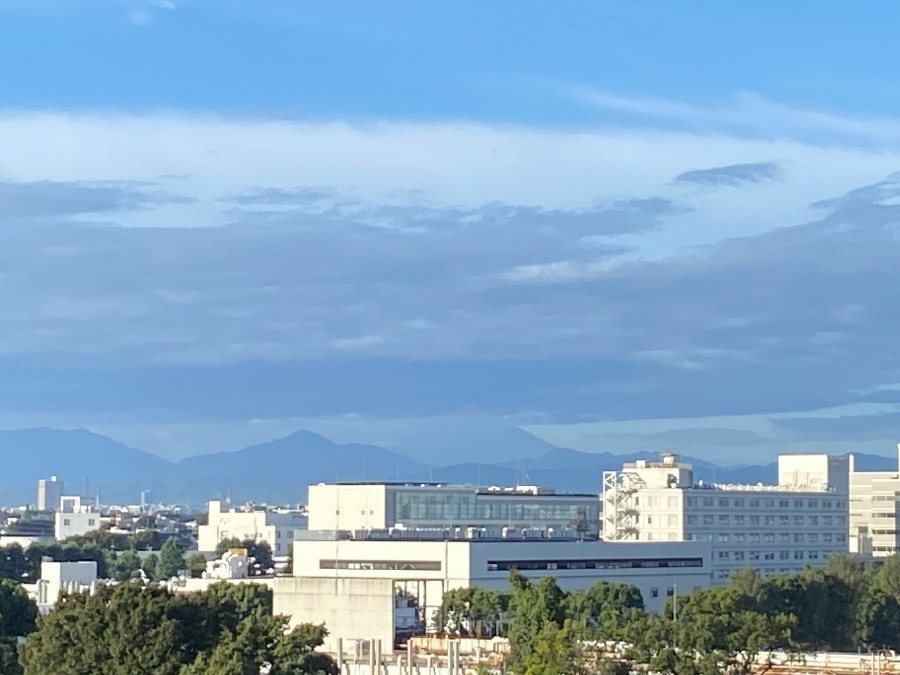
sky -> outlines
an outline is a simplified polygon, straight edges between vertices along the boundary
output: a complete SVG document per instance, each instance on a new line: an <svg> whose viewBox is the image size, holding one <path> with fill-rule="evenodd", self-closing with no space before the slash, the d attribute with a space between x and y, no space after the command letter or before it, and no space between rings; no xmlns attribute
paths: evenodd
<svg viewBox="0 0 900 675"><path fill-rule="evenodd" d="M521 1L369 2L150 0L0 0L0 312L0 427L85 427L169 458L236 448L308 427L341 442L366 441L427 455L430 439L457 430L520 427L549 441L584 451L671 450L732 463L769 459L783 449L891 454L900 436L900 238L900 105L894 27L900 23L898 2L844 3L602 1L555 3Z"/></svg>

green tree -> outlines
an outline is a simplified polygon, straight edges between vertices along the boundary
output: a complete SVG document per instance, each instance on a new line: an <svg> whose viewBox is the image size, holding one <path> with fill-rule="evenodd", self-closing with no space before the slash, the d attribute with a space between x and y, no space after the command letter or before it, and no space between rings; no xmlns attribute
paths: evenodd
<svg viewBox="0 0 900 675"><path fill-rule="evenodd" d="M523 673L536 649L538 636L542 633L546 635L550 630L548 623L562 629L566 618L568 598L565 592L560 589L554 578L546 577L533 584L515 570L510 573L511 589L509 611L512 620L507 634L510 644L509 666L514 672Z"/></svg>
<svg viewBox="0 0 900 675"><path fill-rule="evenodd" d="M220 541L215 550L215 554L218 558L231 549L245 549L251 564L257 566L257 571L260 575L265 573L274 566L274 559L270 545L265 541L258 542L251 539L246 539L242 540L232 537Z"/></svg>
<svg viewBox="0 0 900 675"><path fill-rule="evenodd" d="M166 580L176 576L178 573L186 568L186 563L181 545L175 538L170 538L163 544L159 558L159 563L157 569L157 576L159 580Z"/></svg>
<svg viewBox="0 0 900 675"><path fill-rule="evenodd" d="M9 638L24 637L34 630L37 613L37 608L35 604L28 596L20 584L3 578L0 582L0 638Z"/></svg>
<svg viewBox="0 0 900 675"><path fill-rule="evenodd" d="M113 578L118 581L122 582L130 580L141 568L141 561L137 553L134 549L128 549L115 556L111 565Z"/></svg>
<svg viewBox="0 0 900 675"><path fill-rule="evenodd" d="M0 579L9 579L17 581L21 581L28 573L28 561L26 557L25 552L20 545L16 543L4 547L0 547Z"/></svg>
<svg viewBox="0 0 900 675"><path fill-rule="evenodd" d="M605 640L622 638L625 626L644 615L644 603L640 591L632 585L600 581L583 592L569 594L568 612L571 617L589 629L589 634L596 638Z"/></svg>
<svg viewBox="0 0 900 675"><path fill-rule="evenodd" d="M159 558L154 552L144 559L141 568L149 579L154 581L158 580L159 574L158 568L159 566Z"/></svg>
<svg viewBox="0 0 900 675"><path fill-rule="evenodd" d="M199 553L193 553L185 560L186 567L190 572L192 577L199 578L206 570L206 557Z"/></svg>

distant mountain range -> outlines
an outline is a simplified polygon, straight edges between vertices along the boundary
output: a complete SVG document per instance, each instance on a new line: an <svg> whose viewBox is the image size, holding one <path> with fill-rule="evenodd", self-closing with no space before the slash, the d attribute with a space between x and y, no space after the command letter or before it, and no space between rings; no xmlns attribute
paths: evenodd
<svg viewBox="0 0 900 675"><path fill-rule="evenodd" d="M618 470L625 461L658 458L656 453L621 455L582 452L552 445L517 428L514 437L522 439L522 459L495 463L453 462L452 457L472 457L471 447L490 447L492 438L458 437L456 442L467 443L467 451L454 454L448 445L446 465L422 464L404 454L373 445L336 443L310 431L300 430L284 438L234 451L195 456L174 463L144 451L128 447L107 437L83 430L40 429L0 431L0 504L16 506L35 502L37 480L55 475L66 482L66 493L93 497L99 490L103 503L138 503L141 490L151 490L153 501L201 506L209 499L229 497L237 502L249 501L285 504L305 502L307 485L338 480L391 480L489 485L537 484L569 492L599 492L603 470ZM722 466L681 454L681 459L694 465L695 480L725 483L772 483L776 478L776 465ZM896 470L896 459L876 455L856 454L856 465L859 470Z"/></svg>

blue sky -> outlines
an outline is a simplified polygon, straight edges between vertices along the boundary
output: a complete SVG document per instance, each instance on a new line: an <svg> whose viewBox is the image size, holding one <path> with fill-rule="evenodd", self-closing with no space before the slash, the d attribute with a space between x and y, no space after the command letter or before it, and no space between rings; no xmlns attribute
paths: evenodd
<svg viewBox="0 0 900 675"><path fill-rule="evenodd" d="M88 427L168 457L226 449L307 427L344 441L363 440L427 452L427 438L451 428L519 425L553 442L588 450L679 450L724 461L768 458L783 448L889 452L900 434L900 363L896 354L900 202L900 93L895 72L896 2L845 3L599 2L478 2L213 2L180 0L0 0L0 262L0 425Z"/></svg>

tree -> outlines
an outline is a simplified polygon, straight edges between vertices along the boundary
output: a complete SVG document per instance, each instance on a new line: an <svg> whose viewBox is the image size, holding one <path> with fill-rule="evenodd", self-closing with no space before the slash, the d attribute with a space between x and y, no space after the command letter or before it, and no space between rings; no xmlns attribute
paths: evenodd
<svg viewBox="0 0 900 675"><path fill-rule="evenodd" d="M34 630L37 613L37 608L34 602L30 599L20 584L3 578L0 582L0 639L9 638L24 637Z"/></svg>
<svg viewBox="0 0 900 675"><path fill-rule="evenodd" d="M157 579L164 580L177 576L179 572L186 568L186 564L182 548L178 541L174 538L170 538L163 544L159 558L159 563L157 569Z"/></svg>
<svg viewBox="0 0 900 675"><path fill-rule="evenodd" d="M568 611L571 617L589 629L589 633L598 639L622 639L625 625L644 615L644 603L640 591L632 585L600 581L583 592L570 594Z"/></svg>
<svg viewBox="0 0 900 675"><path fill-rule="evenodd" d="M112 575L115 580L122 582L130 580L141 568L141 560L137 553L133 548L120 553L114 558L111 566L112 570Z"/></svg>
<svg viewBox="0 0 900 675"><path fill-rule="evenodd" d="M159 568L159 558L154 552L145 558L141 568L150 580L157 580L159 575L158 566Z"/></svg>
<svg viewBox="0 0 900 675"><path fill-rule="evenodd" d="M206 564L207 562L205 556L199 553L193 553L185 560L186 567L190 572L192 577L199 578L206 570Z"/></svg>
<svg viewBox="0 0 900 675"><path fill-rule="evenodd" d="M510 573L511 591L509 607L511 622L508 633L510 644L509 666L514 672L523 673L528 664L538 644L537 640L540 633L546 635L550 630L548 623L562 629L566 618L567 602L566 593L559 588L554 578L546 577L533 584L515 570Z"/></svg>
<svg viewBox="0 0 900 675"><path fill-rule="evenodd" d="M0 579L9 579L17 581L21 581L27 575L28 569L28 561L26 557L25 552L20 545L16 543L4 547L0 547Z"/></svg>
<svg viewBox="0 0 900 675"><path fill-rule="evenodd" d="M127 584L98 588L95 594L84 593L65 596L53 611L39 620L37 629L26 638L22 656L24 675L80 675L84 673L103 675L223 675L258 674L264 665L272 675L337 675L334 662L328 657L314 652L328 633L323 626L303 625L287 632L287 618L271 616L271 593L267 588L248 584L235 586L223 583L211 586L208 593L174 594L161 587Z"/></svg>

